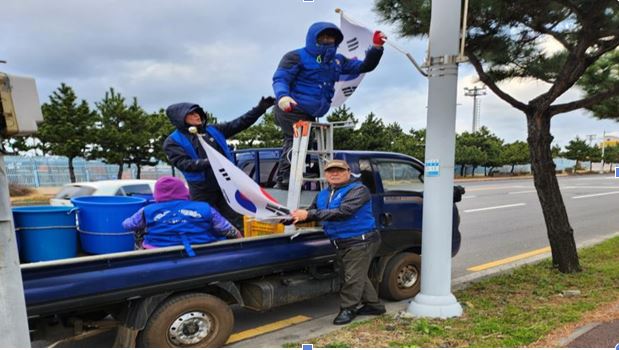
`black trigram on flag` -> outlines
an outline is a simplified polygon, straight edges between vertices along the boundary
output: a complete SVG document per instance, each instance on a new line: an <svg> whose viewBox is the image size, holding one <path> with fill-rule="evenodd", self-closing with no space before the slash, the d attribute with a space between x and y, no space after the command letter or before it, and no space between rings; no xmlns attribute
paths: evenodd
<svg viewBox="0 0 619 350"><path fill-rule="evenodd" d="M346 87L342 88L342 93L347 97L348 97L353 94L354 91L356 90L357 86L348 86L350 87Z"/></svg>
<svg viewBox="0 0 619 350"><path fill-rule="evenodd" d="M282 216L282 215L286 215L290 214L290 211L286 208L269 203L267 203L265 207L265 209L274 213L274 214Z"/></svg>
<svg viewBox="0 0 619 350"><path fill-rule="evenodd" d="M230 181L231 180L228 174L224 168L219 168L221 169L218 169L222 176L228 181Z"/></svg>
<svg viewBox="0 0 619 350"><path fill-rule="evenodd" d="M357 38L355 36L354 38L347 40L346 43L349 51L353 51L356 50L359 46L359 42Z"/></svg>

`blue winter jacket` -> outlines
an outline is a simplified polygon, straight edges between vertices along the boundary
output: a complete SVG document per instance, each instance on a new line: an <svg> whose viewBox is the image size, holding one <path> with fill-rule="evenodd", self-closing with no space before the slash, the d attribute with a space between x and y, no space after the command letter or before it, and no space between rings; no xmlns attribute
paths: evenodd
<svg viewBox="0 0 619 350"><path fill-rule="evenodd" d="M228 122L210 125L206 125L206 113L199 105L191 103L178 103L167 107L166 114L177 130L165 139L163 147L170 164L182 171L188 182L189 188L196 192L209 192L218 191L219 187L211 166L204 151L199 142L197 135L189 134L188 127L184 121L185 116L190 112L194 111L200 114L204 123L199 129L199 133L204 133L209 136L203 138L208 144L223 154L230 158L230 152L224 140L250 127L265 111L256 107L240 117Z"/></svg>
<svg viewBox="0 0 619 350"><path fill-rule="evenodd" d="M343 40L343 35L335 24L324 22L317 22L310 26L307 34L305 47L288 52L283 56L273 77L273 88L277 100L284 96L291 96L298 104L295 108L296 112L301 112L316 118L322 116L328 112L333 97L335 92L334 85L343 74L354 75L371 71L377 66L384 50L373 46L367 51L365 60L361 61L355 58L349 59L342 55L336 53L337 47ZM335 45L321 45L317 43L318 35L325 30L335 30L338 34Z"/></svg>
<svg viewBox="0 0 619 350"><path fill-rule="evenodd" d="M328 238L332 240L349 238L364 235L376 229L376 225L372 210L372 202L366 187L359 182L354 181L337 188L327 188L319 192L313 205L317 209L310 209L308 216L315 218L322 218L321 222L325 233ZM345 215L341 213L344 204L350 209L355 208Z"/></svg>
<svg viewBox="0 0 619 350"><path fill-rule="evenodd" d="M207 203L183 200L175 200L151 204L144 208L144 216L146 223L146 228L145 243L151 246L162 247L178 245L183 244L190 257L194 255L190 244L198 244L207 243L222 239L213 228L213 216L211 208Z"/></svg>

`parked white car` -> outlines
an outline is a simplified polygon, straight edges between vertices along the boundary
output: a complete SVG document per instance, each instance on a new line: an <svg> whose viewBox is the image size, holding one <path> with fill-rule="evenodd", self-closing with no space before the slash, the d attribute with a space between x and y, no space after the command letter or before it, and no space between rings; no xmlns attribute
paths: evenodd
<svg viewBox="0 0 619 350"><path fill-rule="evenodd" d="M152 196L156 180L108 180L89 182L70 183L63 186L54 198L50 199L50 204L56 206L72 206L70 199L74 197L87 196L100 196L104 195L119 196L130 196L137 195L143 197Z"/></svg>

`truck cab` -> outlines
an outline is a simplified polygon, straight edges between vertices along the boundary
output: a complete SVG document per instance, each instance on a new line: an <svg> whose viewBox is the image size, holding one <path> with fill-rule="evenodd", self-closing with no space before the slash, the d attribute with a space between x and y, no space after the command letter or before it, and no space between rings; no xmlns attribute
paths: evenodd
<svg viewBox="0 0 619 350"><path fill-rule="evenodd" d="M345 160L350 165L353 176L358 178L372 193L373 212L384 242L378 254L400 250L404 247L417 254L421 254L421 240L423 197L424 164L416 158L393 152L367 151L334 151L334 158ZM285 191L273 189L277 172L280 149L251 149L236 151L235 154L238 166L282 203L286 200ZM456 255L460 247L461 237L459 230L460 217L455 203L461 200L465 188L455 185L454 190L452 257ZM311 182L304 185L301 197L301 207L309 205L320 188L318 182ZM317 158L308 156L306 162L306 176L319 178Z"/></svg>

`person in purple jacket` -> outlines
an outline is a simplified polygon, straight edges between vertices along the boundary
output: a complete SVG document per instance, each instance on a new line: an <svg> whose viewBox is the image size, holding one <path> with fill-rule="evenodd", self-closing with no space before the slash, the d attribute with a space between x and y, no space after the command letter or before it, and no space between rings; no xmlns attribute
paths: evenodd
<svg viewBox="0 0 619 350"><path fill-rule="evenodd" d="M193 201L189 200L190 196L187 188L182 180L171 176L163 176L155 184L154 198L155 203L147 205L128 218L124 220L122 224L125 229L134 231L145 230L144 240L141 246L146 249L179 245L183 245L190 257L196 255L190 246L193 244L202 244L224 239L242 238L241 233L215 209L205 202Z"/></svg>

